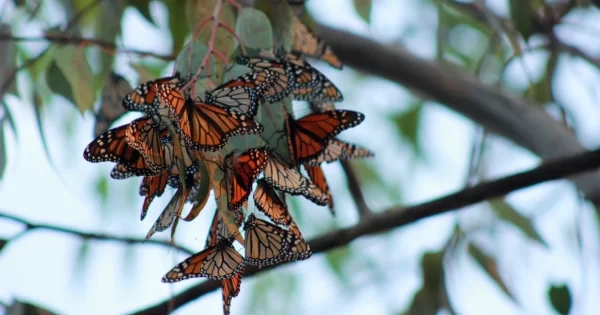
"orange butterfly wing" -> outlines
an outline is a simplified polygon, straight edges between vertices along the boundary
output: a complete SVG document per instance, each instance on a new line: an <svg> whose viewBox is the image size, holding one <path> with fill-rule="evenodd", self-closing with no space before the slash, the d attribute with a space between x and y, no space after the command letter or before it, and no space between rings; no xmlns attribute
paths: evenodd
<svg viewBox="0 0 600 315"><path fill-rule="evenodd" d="M252 189L252 185L258 176L264 169L269 157L267 148L256 148L245 151L237 157L234 153L230 153L225 159L225 165L229 174L228 178L229 192L229 209L232 211L237 211L248 198Z"/></svg>
<svg viewBox="0 0 600 315"><path fill-rule="evenodd" d="M276 191L269 185L265 179L261 179L257 181L257 187L254 193L255 206L275 223L281 224L289 228L291 232L301 237L301 232L291 216L284 199L280 198Z"/></svg>
<svg viewBox="0 0 600 315"><path fill-rule="evenodd" d="M311 166L304 163L304 168L305 168L311 181L323 192L327 200L327 204L333 213L333 201L331 193L326 180L324 172L320 166Z"/></svg>
<svg viewBox="0 0 600 315"><path fill-rule="evenodd" d="M287 112L286 125L288 136L288 142L293 161L297 163L303 163L315 158L321 154L326 148L329 141L344 130L355 126L361 123L364 119L364 115L360 112L341 110L334 110L321 113L313 113L296 120Z"/></svg>
<svg viewBox="0 0 600 315"><path fill-rule="evenodd" d="M161 172L170 169L173 162L173 155L165 153L172 153L172 149L170 149L171 143L164 143L163 139L168 136L168 130L166 129L160 130L158 124L154 122L152 118L144 117L132 121L126 131L126 140L131 147L140 152L150 167L158 172Z"/></svg>
<svg viewBox="0 0 600 315"><path fill-rule="evenodd" d="M223 310L225 315L230 315L230 308L233 297L235 297L239 294L241 286L241 282L244 270L243 267L235 276L229 279L225 279L221 281L222 288L223 306Z"/></svg>
<svg viewBox="0 0 600 315"><path fill-rule="evenodd" d="M149 177L144 177L140 186L139 191L140 196L145 196L143 206L141 211L140 220L144 219L147 213L149 207L151 203L155 197L160 197L163 193L166 187L169 177L169 172L165 171L160 174L161 175Z"/></svg>

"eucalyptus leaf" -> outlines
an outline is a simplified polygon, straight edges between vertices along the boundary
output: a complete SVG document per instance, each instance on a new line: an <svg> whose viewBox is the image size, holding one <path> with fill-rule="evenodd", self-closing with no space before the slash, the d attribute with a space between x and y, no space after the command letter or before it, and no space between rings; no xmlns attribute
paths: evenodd
<svg viewBox="0 0 600 315"><path fill-rule="evenodd" d="M548 244L544 241L535 228L531 220L520 213L513 207L503 199L496 199L490 201L490 205L498 217L504 221L512 225L518 229L528 237L532 240L537 242L547 248L548 248Z"/></svg>
<svg viewBox="0 0 600 315"><path fill-rule="evenodd" d="M508 297L515 302L517 302L514 296L510 291L501 277L498 271L497 265L493 257L487 255L479 247L472 243L468 244L468 252L470 256L474 258L474 259L484 270Z"/></svg>
<svg viewBox="0 0 600 315"><path fill-rule="evenodd" d="M0 121L0 180L2 179L6 168L7 162L7 153L5 141L4 128L5 127L3 121ZM1 243L2 241L0 240L0 249L4 244Z"/></svg>
<svg viewBox="0 0 600 315"><path fill-rule="evenodd" d="M4 239L0 239L0 251L8 244L9 240Z"/></svg>
<svg viewBox="0 0 600 315"><path fill-rule="evenodd" d="M186 0L165 0L164 2L167 7L167 11L169 14L169 28L173 41L172 50L174 54L179 54L183 47L185 39L185 37L189 31L188 24L182 21L182 17L186 16Z"/></svg>
<svg viewBox="0 0 600 315"><path fill-rule="evenodd" d="M243 8L238 17L235 30L245 46L255 49L268 49L272 47L272 43L273 31L269 19L262 11L251 8Z"/></svg>
<svg viewBox="0 0 600 315"><path fill-rule="evenodd" d="M422 151L419 144L419 128L421 119L422 107L423 109L422 102L414 106L410 109L404 112L398 114L393 117L393 121L400 136L410 143L412 150L419 156L422 156Z"/></svg>
<svg viewBox="0 0 600 315"><path fill-rule="evenodd" d="M154 25L157 26L157 25L152 17L150 10L150 4L151 0L132 0L134 1L130 1L130 5L134 7L149 23Z"/></svg>
<svg viewBox="0 0 600 315"><path fill-rule="evenodd" d="M355 10L358 14L366 23L370 24L371 20L372 2L372 0L353 0Z"/></svg>
<svg viewBox="0 0 600 315"><path fill-rule="evenodd" d="M6 315L54 315L59 313L51 311L46 307L43 307L32 303L21 300L15 300L6 310Z"/></svg>
<svg viewBox="0 0 600 315"><path fill-rule="evenodd" d="M62 46L56 48L54 55L56 63L69 83L73 94L73 100L82 115L87 110L92 108L95 100L96 91L95 90L93 73L83 50L74 46Z"/></svg>
<svg viewBox="0 0 600 315"><path fill-rule="evenodd" d="M548 297L554 309L560 314L565 315L569 314L572 304L572 297L569 288L565 283L561 285L553 285L549 288L548 293Z"/></svg>
<svg viewBox="0 0 600 315"><path fill-rule="evenodd" d="M509 0L510 10L510 15L516 29L523 37L526 40L533 34L534 18L532 7L530 1L514 0Z"/></svg>
<svg viewBox="0 0 600 315"><path fill-rule="evenodd" d="M48 87L54 92L62 96L74 104L76 104L71 87L69 82L66 78L61 69L60 69L55 61L52 61L47 70L46 75L46 79Z"/></svg>
<svg viewBox="0 0 600 315"><path fill-rule="evenodd" d="M5 84L4 80L8 80L7 75L13 71L15 55L16 47L15 41L9 40L0 41L0 52L2 52L0 55L0 73L2 73L2 79L0 79L0 86L3 86ZM12 77L12 81L5 91L1 91L2 93L6 92L16 94L16 77ZM11 35L11 29L10 24L0 23L0 32L3 34ZM0 94L0 98L4 97Z"/></svg>

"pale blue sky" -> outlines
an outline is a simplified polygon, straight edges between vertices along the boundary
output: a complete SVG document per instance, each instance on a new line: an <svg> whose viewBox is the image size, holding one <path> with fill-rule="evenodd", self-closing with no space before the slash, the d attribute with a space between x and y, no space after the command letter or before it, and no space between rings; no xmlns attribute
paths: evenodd
<svg viewBox="0 0 600 315"><path fill-rule="evenodd" d="M449 268L447 278L455 309L461 314L544 314L552 312L545 294L551 281L566 281L574 294L577 314L591 314L598 306L595 298L600 293L598 229L588 206L580 204L572 185L564 181L539 185L510 195L508 199L523 213L536 216L535 224L551 249L545 249L527 239L513 227L502 224L482 205L422 221L381 236L361 238L350 245L357 255L348 264L345 273L352 288L350 295L334 277L321 255L269 272L263 276L244 279L240 296L233 300L232 314L246 314L254 285L262 277L298 276L299 286L292 314L391 314L406 307L421 284L419 262L423 250L440 248L446 241L455 218L466 228L483 230L472 234L474 242L497 254L501 274L520 303L519 307L509 301L463 250ZM0 187L0 210L37 222L81 229L143 238L173 192L155 200L145 221L138 220L142 199L137 196L138 180L110 181L109 202L104 207L95 192L94 183L100 175L106 176L112 167L111 163L91 164L82 159L83 148L92 140L93 120L89 112L81 118L71 104L58 97L45 105L44 128L56 171L49 167L35 124L27 76L19 75L20 99L12 96L6 98L17 123L19 139L7 129L9 164ZM190 280L171 285L160 283L162 275L185 256L174 251L150 245L134 246L130 252L120 243L92 241L82 270L76 262L81 243L81 239L46 231L36 231L25 235L0 252L0 300L9 304L12 298L32 300L64 314L118 314L139 309L162 300L201 280ZM338 106L366 113L365 123L340 135L342 139L366 146L378 154L369 163L377 168L388 185L401 187L404 204L413 204L463 188L471 142L476 127L470 121L438 104L428 103L425 109L420 137L429 161L413 164L409 145L398 143L395 130L387 116L408 109L414 98L409 90L374 77L355 85L356 75L349 67L340 72L318 63L318 67L343 91L346 100ZM308 1L308 9L322 22L387 42L401 41L412 51L427 58L434 58L437 17L434 6L424 11L419 0L375 0L371 27L367 26L352 9L350 0ZM592 148L600 145L600 112L598 108L598 71L584 63L565 58L560 67L561 74L555 83L559 99L573 111L578 124L577 133L583 143ZM348 194L341 168L337 164L325 166L325 171L336 202L338 217L331 218L327 210L300 199L303 221L302 230L310 238L324 232L334 220L341 226L353 225L357 219L356 210ZM152 13L162 29L153 28L135 11L127 9L123 22L123 42L131 48L167 53L171 46L163 6L153 2ZM498 177L535 166L540 160L503 139L492 138L484 165L488 177ZM190 248L201 250L214 205L212 199L195 222L178 225L178 241ZM216 291L177 310L174 314L216 314L221 312L221 292ZM366 190L368 204L379 211L394 204L384 193ZM137 75L128 64L135 56L117 57L117 69L132 83L137 84ZM593 35L569 36L571 42L580 44L591 53L600 52L598 46L585 43L597 39L600 29ZM509 66L508 76L516 89L526 83L520 62ZM525 59L530 72L539 73L544 67L545 54L533 54ZM20 229L17 225L0 220L0 236L12 235ZM572 20L589 26L598 16L597 12L592 16L575 15ZM35 36L43 26L30 23L18 33ZM506 1L489 1L495 9L506 15ZM8 16L22 26L24 15L10 9ZM577 249L576 232L583 236L583 261ZM380 276L364 267L367 259L377 267ZM53 12L57 23L63 18L48 5L44 12ZM66 139L66 124L71 124L72 134ZM132 113L120 121L124 123L135 117ZM463 41L467 44L476 40L467 36ZM563 27L559 30L566 33L574 28ZM154 236L167 239L165 233Z"/></svg>

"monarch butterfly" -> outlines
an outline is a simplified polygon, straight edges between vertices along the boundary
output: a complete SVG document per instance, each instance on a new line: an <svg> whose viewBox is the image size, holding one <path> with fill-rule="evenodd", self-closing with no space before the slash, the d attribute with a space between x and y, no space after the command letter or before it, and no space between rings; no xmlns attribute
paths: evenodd
<svg viewBox="0 0 600 315"><path fill-rule="evenodd" d="M311 67L305 67L303 62L299 60L289 58L285 58L285 50L282 58L277 58L272 54L264 52L261 56L251 58L247 56L237 56L236 63L247 66L255 71L262 71L267 70L273 73L275 77L274 84L265 93L265 98L268 102L273 103L279 101L292 93L293 90L300 94L303 89L308 89L312 92L311 87L317 84L317 70Z"/></svg>
<svg viewBox="0 0 600 315"><path fill-rule="evenodd" d="M364 120L364 115L358 112L343 110L333 110L320 113L313 113L296 120L288 113L286 113L285 127L287 128L288 141L292 158L295 163L303 163L311 160L319 156L326 148L330 140L343 131L359 124Z"/></svg>
<svg viewBox="0 0 600 315"><path fill-rule="evenodd" d="M159 124L149 117L143 117L132 121L126 131L126 141L131 147L140 152L145 159L150 168L160 172L167 170L171 167L173 160L172 142L168 136L168 129L160 130Z"/></svg>
<svg viewBox="0 0 600 315"><path fill-rule="evenodd" d="M158 108L156 100L157 92L157 85L164 84L169 86L174 89L180 89L188 82L182 78L180 72L176 72L175 75L167 77L160 78L140 84L135 90L126 95L122 102L124 108L131 111L141 111L152 115L158 113Z"/></svg>
<svg viewBox="0 0 600 315"><path fill-rule="evenodd" d="M323 192L327 200L327 204L333 215L333 201L332 196L323 171L320 166L311 166L304 163L304 167L307 172L309 177L314 184Z"/></svg>
<svg viewBox="0 0 600 315"><path fill-rule="evenodd" d="M290 165L275 153L271 151L269 160L266 164L264 172L264 177L268 184L277 189L294 195L303 195L303 196L319 205L326 205L327 201L322 191L299 172L297 167Z"/></svg>
<svg viewBox="0 0 600 315"><path fill-rule="evenodd" d="M238 295L240 290L241 281L244 271L244 267L242 266L236 275L230 278L221 280L224 314L229 314L232 299ZM215 212L209 233L207 238L205 247L211 247L217 244L219 239L230 237L229 231L222 220L218 208Z"/></svg>
<svg viewBox="0 0 600 315"><path fill-rule="evenodd" d="M360 158L373 157L374 153L367 149L361 147L354 144L349 143L336 139L332 139L329 143L324 151L320 155L313 159L307 162L308 165L315 166L319 165L323 162L330 163L339 160L347 160L356 158Z"/></svg>
<svg viewBox="0 0 600 315"><path fill-rule="evenodd" d="M239 294L241 285L241 281L244 271L244 267L242 267L232 278L226 279L221 280L222 291L223 303L223 310L225 315L230 315L230 308L233 297L235 297Z"/></svg>
<svg viewBox="0 0 600 315"><path fill-rule="evenodd" d="M329 46L325 43L323 39L319 37L311 31L308 28L295 14L292 18L292 29L291 33L292 51L298 53L325 61L330 65L338 69L343 69L343 64L333 52Z"/></svg>
<svg viewBox="0 0 600 315"><path fill-rule="evenodd" d="M311 249L308 243L306 243L302 237L298 235L294 234L290 234L287 241L290 247L287 255L286 256L286 260L290 260L294 261L307 259L311 257L312 253Z"/></svg>
<svg viewBox="0 0 600 315"><path fill-rule="evenodd" d="M265 179L261 179L257 181L257 187L254 193L254 199L256 207L274 222L286 226L293 233L301 237L302 237L300 230L289 213L285 200L281 198L275 190L269 185Z"/></svg>
<svg viewBox="0 0 600 315"><path fill-rule="evenodd" d="M155 222L149 231L146 236L146 240L150 239L154 233L163 231L172 226L176 219L179 215L183 207L188 194L189 190L184 191L183 188L180 187L176 192L163 211L159 217Z"/></svg>
<svg viewBox="0 0 600 315"><path fill-rule="evenodd" d="M240 154L230 153L225 157L225 161L227 184L229 192L229 199L228 206L231 211L237 211L248 198L252 188L253 183L259 175L264 169L269 157L267 148L256 148L247 150Z"/></svg>
<svg viewBox="0 0 600 315"><path fill-rule="evenodd" d="M169 172L166 171L157 176L148 177L144 177L139 188L139 194L144 197L144 200L140 216L140 220L144 219L147 213L149 207L151 203L155 197L160 197L163 193L166 187L169 176Z"/></svg>
<svg viewBox="0 0 600 315"><path fill-rule="evenodd" d="M229 137L238 135L262 133L263 127L258 122L244 115L240 115L230 110L214 105L197 102L173 89L168 85L162 84L158 86L160 102L169 107L171 112L175 114L178 124L179 129L189 148L196 150L211 151L217 151L225 145Z"/></svg>
<svg viewBox="0 0 600 315"><path fill-rule="evenodd" d="M150 168L141 154L127 143L126 138L126 130L129 125L123 125L109 130L99 136L91 142L88 145L84 150L83 156L85 160L93 163L106 162L115 162L121 165L119 169L124 176L152 176L157 175L157 171Z"/></svg>
<svg viewBox="0 0 600 315"><path fill-rule="evenodd" d="M97 137L109 129L110 125L127 112L122 105L122 101L131 90L132 89L130 85L123 77L116 73L111 72L108 79L108 83L104 87L102 91L102 98L100 106L95 116L95 128L94 126L95 137Z"/></svg>
<svg viewBox="0 0 600 315"><path fill-rule="evenodd" d="M235 111L239 114L252 117L256 115L260 101L264 93L273 86L278 76L275 73L268 70L252 72L229 81L216 88L210 92L205 91L205 102L208 104L218 105Z"/></svg>
<svg viewBox="0 0 600 315"><path fill-rule="evenodd" d="M227 238L220 238L215 246L211 246L181 262L173 268L162 278L162 282L176 282L187 279L197 277L205 277L216 280L228 279L238 275L244 266L244 259L232 245L233 237Z"/></svg>
<svg viewBox="0 0 600 315"><path fill-rule="evenodd" d="M250 214L247 219L244 225L245 233L245 261L250 264L259 266L260 267L272 265L285 261L288 254L289 247L287 231L271 223L256 218L254 214Z"/></svg>

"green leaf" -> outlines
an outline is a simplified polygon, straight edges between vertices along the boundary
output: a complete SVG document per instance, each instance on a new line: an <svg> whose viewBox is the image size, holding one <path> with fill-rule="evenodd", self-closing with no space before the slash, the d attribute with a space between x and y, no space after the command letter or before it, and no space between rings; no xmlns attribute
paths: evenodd
<svg viewBox="0 0 600 315"><path fill-rule="evenodd" d="M243 8L238 17L235 29L236 32L244 44L248 47L254 49L269 49L272 45L272 41L273 31L269 19L262 11L251 8Z"/></svg>
<svg viewBox="0 0 600 315"><path fill-rule="evenodd" d="M571 294L569 288L566 284L559 285L561 286L553 285L548 289L548 297L554 309L560 314L564 315L568 314L572 304L572 299Z"/></svg>
<svg viewBox="0 0 600 315"><path fill-rule="evenodd" d="M534 18L532 7L530 1L514 0L509 0L510 8L510 15L516 29L523 37L527 41L529 37L533 34Z"/></svg>
<svg viewBox="0 0 600 315"><path fill-rule="evenodd" d="M8 244L9 240L1 239L0 240L0 251Z"/></svg>
<svg viewBox="0 0 600 315"><path fill-rule="evenodd" d="M371 20L372 2L371 0L353 0L354 4L354 7L359 16L368 24L370 24Z"/></svg>
<svg viewBox="0 0 600 315"><path fill-rule="evenodd" d="M7 78L7 75L13 71L15 60L15 41L9 40L0 41L0 52L3 52L0 55L0 73L4 74L0 80L0 86L4 85ZM11 35L11 29L10 24L0 23L0 32L4 34ZM6 90L1 92L6 92L16 94L16 76ZM4 97L0 94L0 98Z"/></svg>
<svg viewBox="0 0 600 315"><path fill-rule="evenodd" d="M558 62L559 53L557 50L553 50L550 55L548 59L544 75L542 79L534 84L530 86L526 93L527 97L534 100L540 104L546 104L550 103L554 101L552 85L555 72Z"/></svg>
<svg viewBox="0 0 600 315"><path fill-rule="evenodd" d="M58 66L55 61L52 61L46 72L46 79L48 87L54 92L62 96L76 105L76 102L73 97L73 93L70 85L68 81L64 75L62 71Z"/></svg>
<svg viewBox="0 0 600 315"><path fill-rule="evenodd" d="M80 112L82 114L87 110L92 108L95 100L96 92L94 86L94 79L91 68L86 58L83 50L74 46L63 46L61 47L56 47L55 56L55 60L57 65L65 76L71 87L73 94L74 101Z"/></svg>
<svg viewBox="0 0 600 315"><path fill-rule="evenodd" d="M413 150L418 156L422 156L422 151L420 147L418 139L419 133L419 127L421 118L422 108L423 108L421 101L420 104L415 105L410 109L394 116L393 120L400 136L409 142Z"/></svg>
<svg viewBox="0 0 600 315"><path fill-rule="evenodd" d="M195 74L205 57L208 50L206 45L199 41L195 41L190 45L186 45L186 46L177 57L176 62L176 69L181 72L182 76L186 77ZM206 75L206 69L204 69L201 75L198 77L198 81L196 82L197 92L198 95L203 95L203 93L208 87L208 81ZM215 57L212 55L209 59L210 69L211 74L215 73L216 65Z"/></svg>
<svg viewBox="0 0 600 315"><path fill-rule="evenodd" d="M165 0L164 2L167 7L167 10L169 14L169 28L173 38L173 46L172 48L173 54L179 54L184 45L185 37L188 32L188 28L187 23L184 23L182 19L186 14L186 0Z"/></svg>
<svg viewBox="0 0 600 315"><path fill-rule="evenodd" d="M537 242L547 248L549 248L547 244L539 234L536 230L532 223L532 220L524 216L520 213L513 207L503 199L494 199L489 202L492 208L498 217L504 221L512 225L518 229L528 237L532 240Z"/></svg>
<svg viewBox="0 0 600 315"><path fill-rule="evenodd" d="M388 198L389 198L394 202L400 202L402 199L401 191L399 185L401 184L395 185L390 185L386 184L379 173L372 165L363 161L354 161L353 165L362 183L368 186L375 186L374 189L376 190L385 192Z"/></svg>
<svg viewBox="0 0 600 315"><path fill-rule="evenodd" d="M96 191L100 199L103 206L106 206L108 202L108 195L109 185L108 180L106 176L100 176L96 181L95 185Z"/></svg>
<svg viewBox="0 0 600 315"><path fill-rule="evenodd" d="M495 261L492 257L487 255L478 247L471 242L468 246L468 252L475 260L484 270L496 283L505 294L511 299L515 302L517 302L515 298L510 291L498 273L498 269Z"/></svg>
<svg viewBox="0 0 600 315"><path fill-rule="evenodd" d="M4 118L0 123L0 180L2 179L6 168L7 162L7 154L5 142L4 129ZM0 242L0 250L2 244Z"/></svg>
<svg viewBox="0 0 600 315"><path fill-rule="evenodd" d="M43 128L42 110L43 104L39 95L37 92L34 92L34 97L33 95L36 123L37 127L40 134L40 137L43 145L44 151L48 159L49 164L56 170L52 162L50 152L45 135Z"/></svg>
<svg viewBox="0 0 600 315"><path fill-rule="evenodd" d="M455 313L449 303L446 290L443 259L445 254L441 251L439 252L428 252L424 253L421 259L421 267L423 282L422 287L416 292L408 309L404 314L417 315L435 315L442 309L447 309L451 315Z"/></svg>
<svg viewBox="0 0 600 315"><path fill-rule="evenodd" d="M150 0L134 0L129 4L132 6L150 23L156 26L156 24L152 17L150 10Z"/></svg>
<svg viewBox="0 0 600 315"><path fill-rule="evenodd" d="M345 288L348 288L350 284L348 279L345 275L343 270L346 263L349 261L353 254L351 249L349 246L345 246L326 252L325 257L328 265L331 269L339 281L343 283Z"/></svg>

